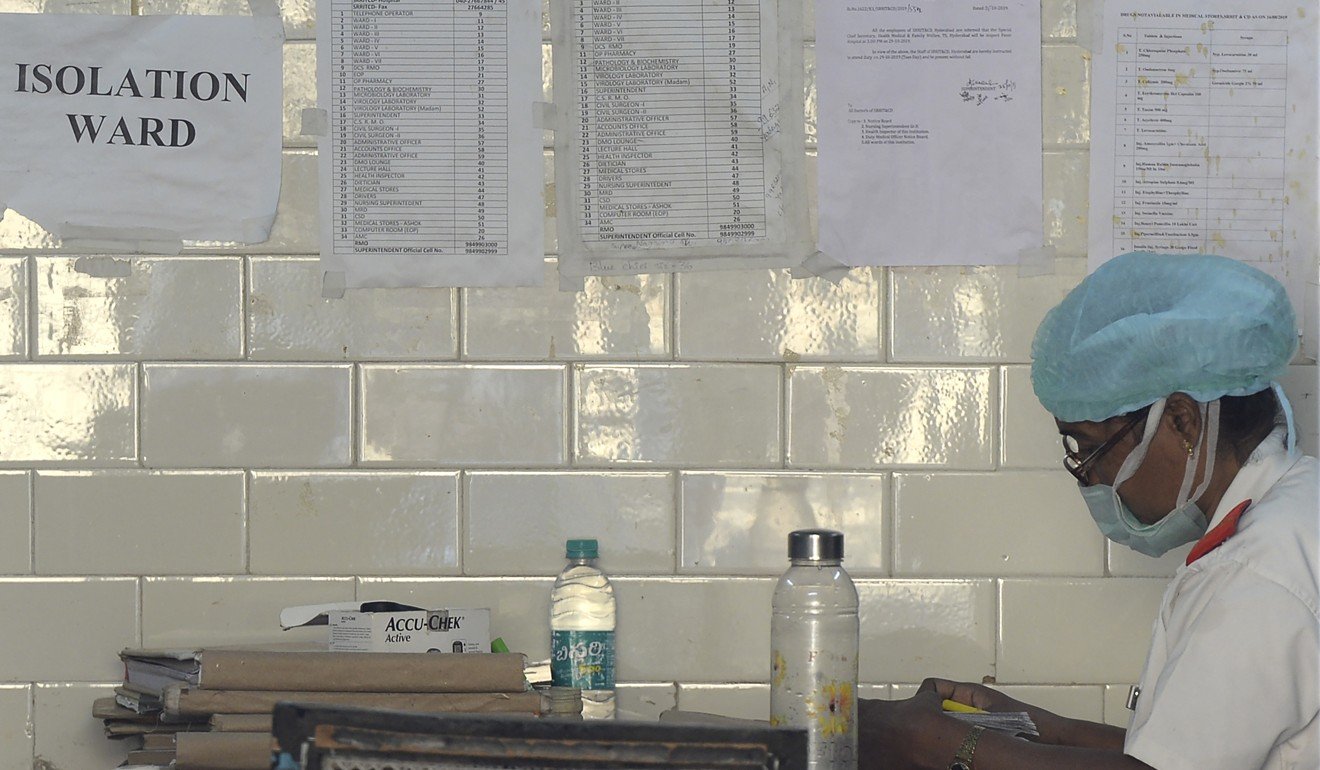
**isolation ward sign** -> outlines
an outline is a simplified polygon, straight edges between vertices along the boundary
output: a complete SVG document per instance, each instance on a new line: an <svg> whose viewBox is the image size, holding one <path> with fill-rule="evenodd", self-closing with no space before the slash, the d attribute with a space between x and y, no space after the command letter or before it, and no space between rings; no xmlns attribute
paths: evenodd
<svg viewBox="0 0 1320 770"><path fill-rule="evenodd" d="M0 208L13 209L59 237L87 237L130 241L209 240L254 243L268 239L278 200L282 123L282 27L277 17L164 16L0 14L0 179Z"/></svg>

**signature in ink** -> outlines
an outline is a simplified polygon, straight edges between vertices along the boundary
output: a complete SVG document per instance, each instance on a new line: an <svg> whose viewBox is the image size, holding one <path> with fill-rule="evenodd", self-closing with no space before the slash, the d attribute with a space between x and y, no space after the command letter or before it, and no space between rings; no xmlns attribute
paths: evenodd
<svg viewBox="0 0 1320 770"><path fill-rule="evenodd" d="M969 78L966 83L960 88L959 96L964 103L973 103L978 106L990 101L1007 102L1012 101L1018 84L1012 79L998 80L992 80Z"/></svg>

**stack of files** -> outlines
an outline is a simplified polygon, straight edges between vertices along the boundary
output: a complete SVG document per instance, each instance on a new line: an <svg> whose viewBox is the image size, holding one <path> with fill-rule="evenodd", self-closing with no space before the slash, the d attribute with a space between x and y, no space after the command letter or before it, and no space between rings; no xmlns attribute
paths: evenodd
<svg viewBox="0 0 1320 770"><path fill-rule="evenodd" d="M139 733L169 732L174 742L170 749L157 742L134 749L125 766L170 766L178 770L267 770L270 766L270 719L275 703L285 701L426 712L504 713L538 716L552 711L548 693L530 689L524 674L525 657L518 653L446 653L442 654L330 652L323 648L311 649L273 649L269 647L220 647L185 650L124 650L125 684L116 692L114 719L135 718L160 728ZM102 707L98 718L109 719Z"/></svg>

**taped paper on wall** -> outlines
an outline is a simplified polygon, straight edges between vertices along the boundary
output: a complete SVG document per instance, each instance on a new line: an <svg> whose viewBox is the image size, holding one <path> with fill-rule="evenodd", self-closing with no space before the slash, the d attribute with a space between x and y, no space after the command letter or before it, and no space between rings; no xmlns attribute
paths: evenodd
<svg viewBox="0 0 1320 770"><path fill-rule="evenodd" d="M116 242L116 233L153 232L151 239L134 238L144 250L160 251L172 239L252 243L267 240L278 202L282 129L282 30L279 17L254 17L3 14L0 18L0 46L9 61L0 102L0 201L62 239L78 229Z"/></svg>
<svg viewBox="0 0 1320 770"><path fill-rule="evenodd" d="M1006 0L995 5L967 0L914 0L896 5L869 6L820 0L816 5L819 112L820 249L846 265L1012 264L1022 250L1038 248L1043 244L1042 203L1040 5L1034 0Z"/></svg>
<svg viewBox="0 0 1320 770"><path fill-rule="evenodd" d="M1320 200L1317 196L1317 16L1294 3L1271 0L1250 4L1203 0L1108 0L1105 4L1104 39L1111 41L1097 51L1092 66L1092 136L1090 162L1089 265L1091 269L1124 252L1213 253L1251 263L1284 283L1299 314L1305 312L1307 285L1316 278ZM1305 349L1315 352L1316 317L1298 319L1310 339Z"/></svg>
<svg viewBox="0 0 1320 770"><path fill-rule="evenodd" d="M529 286L543 281L544 235L542 135L535 125L535 103L542 99L539 3L473 3L462 0L400 0L388 3L318 0L318 91L330 124L318 143L320 192L321 262L323 270L343 273L346 288L416 286Z"/></svg>
<svg viewBox="0 0 1320 770"><path fill-rule="evenodd" d="M706 0L696 15L687 5L657 4L648 0L585 0L551 4L556 44L554 52L555 100L563 128L554 135L559 270L570 277L715 269L796 267L811 250L806 204L802 69L802 14L798 0Z"/></svg>

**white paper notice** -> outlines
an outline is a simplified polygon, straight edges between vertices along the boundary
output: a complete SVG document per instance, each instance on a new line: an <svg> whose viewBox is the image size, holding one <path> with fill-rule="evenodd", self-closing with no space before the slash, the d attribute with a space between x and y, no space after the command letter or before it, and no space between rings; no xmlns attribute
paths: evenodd
<svg viewBox="0 0 1320 770"><path fill-rule="evenodd" d="M534 126L535 103L541 99L540 3L535 0L318 0L318 83L321 105L328 110L329 131L319 142L322 268L344 273L346 287L538 285L544 280L542 133Z"/></svg>
<svg viewBox="0 0 1320 770"><path fill-rule="evenodd" d="M0 14L0 47L4 77L0 97L0 208L9 207L61 238L88 238L116 242L201 240L252 243L267 240L278 203L282 112L282 29L278 17L253 17Z"/></svg>
<svg viewBox="0 0 1320 770"><path fill-rule="evenodd" d="M1316 13L1291 2L1218 3L1201 0L1182 2L1126 2L1110 0L1105 9L1104 45L1093 60L1090 219L1090 264L1092 268L1119 254L1136 250L1164 253L1213 253L1249 262L1285 283L1299 312L1312 305L1303 287L1315 281L1317 241L1316 150Z"/></svg>
<svg viewBox="0 0 1320 770"><path fill-rule="evenodd" d="M560 273L566 276L798 265L809 251L802 110L801 10L796 0L569 0L556 6L555 96L560 120L555 143Z"/></svg>
<svg viewBox="0 0 1320 770"><path fill-rule="evenodd" d="M1037 0L970 1L964 0L907 0L886 5L823 0L816 4L819 119L820 251L847 265L996 264L1016 262L1020 251L1041 248L1043 238L1041 175L1040 9Z"/></svg>

